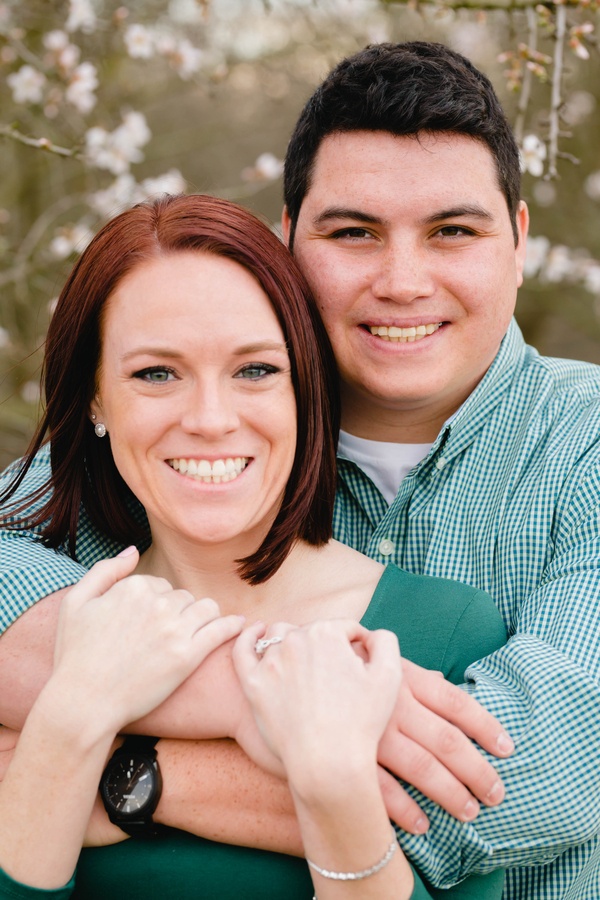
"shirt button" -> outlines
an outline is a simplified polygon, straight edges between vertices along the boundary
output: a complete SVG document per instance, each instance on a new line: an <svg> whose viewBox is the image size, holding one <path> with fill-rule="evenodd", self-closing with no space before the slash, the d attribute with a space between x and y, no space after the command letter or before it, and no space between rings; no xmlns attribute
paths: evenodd
<svg viewBox="0 0 600 900"><path fill-rule="evenodd" d="M445 466L447 463L447 459L443 457L441 457L436 461L435 465L438 470L442 470Z"/></svg>
<svg viewBox="0 0 600 900"><path fill-rule="evenodd" d="M384 556L390 556L394 552L395 546L393 542L389 539L383 539L380 543L378 549L380 554Z"/></svg>

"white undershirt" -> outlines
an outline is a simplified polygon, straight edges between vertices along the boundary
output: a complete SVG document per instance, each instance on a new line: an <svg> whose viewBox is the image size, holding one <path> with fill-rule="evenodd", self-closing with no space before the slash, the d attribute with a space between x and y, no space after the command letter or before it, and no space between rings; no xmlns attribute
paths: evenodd
<svg viewBox="0 0 600 900"><path fill-rule="evenodd" d="M381 442L357 437L340 430L338 449L340 455L350 460L360 467L371 479L389 504L395 499L402 481L409 471L429 453L433 443L414 444Z"/></svg>

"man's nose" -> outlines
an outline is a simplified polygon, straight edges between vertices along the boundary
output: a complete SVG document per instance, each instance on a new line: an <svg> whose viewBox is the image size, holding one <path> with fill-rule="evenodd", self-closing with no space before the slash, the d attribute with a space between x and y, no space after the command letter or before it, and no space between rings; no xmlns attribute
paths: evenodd
<svg viewBox="0 0 600 900"><path fill-rule="evenodd" d="M404 239L388 242L379 255L377 268L373 278L372 287L373 294L379 299L405 304L432 296L435 289L432 268L432 263L426 250L419 245L417 241Z"/></svg>

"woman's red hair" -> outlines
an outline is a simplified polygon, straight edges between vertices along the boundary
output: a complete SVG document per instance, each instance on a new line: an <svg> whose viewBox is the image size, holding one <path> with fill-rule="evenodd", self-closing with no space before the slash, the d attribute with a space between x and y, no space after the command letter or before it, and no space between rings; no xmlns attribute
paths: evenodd
<svg viewBox="0 0 600 900"><path fill-rule="evenodd" d="M48 438L51 443L51 480L36 495L39 500L50 491L50 497L32 517L24 513L33 498L20 499L2 524L38 529L45 544L56 549L68 539L69 551L74 558L81 507L100 532L124 545L135 543L143 550L150 541L148 526L140 507L116 469L108 440L96 439L88 414L94 393L101 346L101 321L105 303L122 279L137 266L160 255L196 250L230 258L253 274L269 298L287 341L297 408L297 444L294 462L280 510L269 533L257 551L239 563L241 576L254 585L266 580L278 569L298 538L317 546L330 539L335 486L335 444L339 419L337 378L331 348L307 284L288 251L267 225L247 210L229 201L204 195L164 196L155 201L143 203L115 217L96 235L74 267L61 294L48 331L43 372L45 412L15 479L0 499L5 502L14 496L37 451ZM26 523L14 518L26 515Z"/></svg>

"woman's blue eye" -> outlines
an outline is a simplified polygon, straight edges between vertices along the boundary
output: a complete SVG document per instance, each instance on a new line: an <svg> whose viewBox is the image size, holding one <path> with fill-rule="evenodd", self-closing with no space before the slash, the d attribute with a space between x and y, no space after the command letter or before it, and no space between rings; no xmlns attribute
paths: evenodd
<svg viewBox="0 0 600 900"><path fill-rule="evenodd" d="M165 383L172 379L174 373L172 369L165 367L149 367L134 373L134 377L151 383L158 384Z"/></svg>
<svg viewBox="0 0 600 900"><path fill-rule="evenodd" d="M240 369L235 377L251 380L257 380L263 377L278 372L277 368L271 365L263 364L248 364Z"/></svg>

